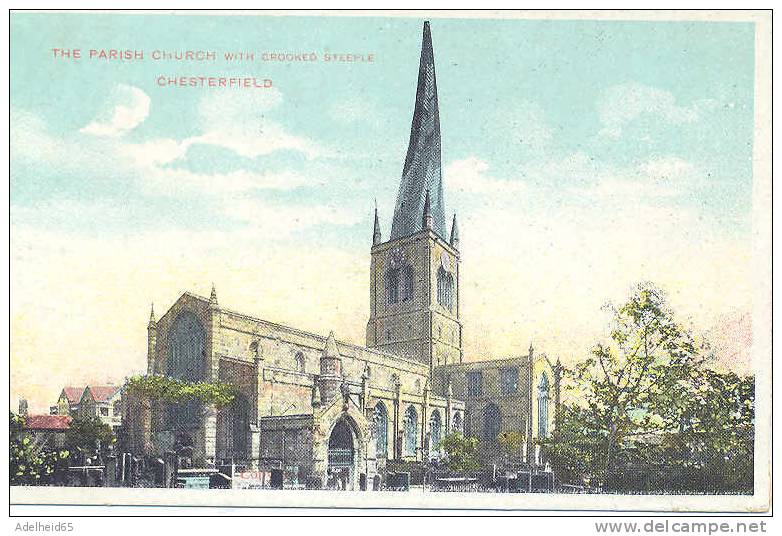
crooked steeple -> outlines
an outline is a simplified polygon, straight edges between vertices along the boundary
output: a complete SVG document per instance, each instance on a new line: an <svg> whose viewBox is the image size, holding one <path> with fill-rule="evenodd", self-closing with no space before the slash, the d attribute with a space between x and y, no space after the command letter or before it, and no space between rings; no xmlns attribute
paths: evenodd
<svg viewBox="0 0 782 536"><path fill-rule="evenodd" d="M425 21L423 29L423 37L419 68L415 105L411 127L409 144L394 214L390 238L395 239L413 234L421 230L421 225L424 218L424 208L426 192L430 191L430 207L432 219L432 228L440 237L446 238L445 217L441 165L441 146L440 125L434 61L429 21Z"/></svg>

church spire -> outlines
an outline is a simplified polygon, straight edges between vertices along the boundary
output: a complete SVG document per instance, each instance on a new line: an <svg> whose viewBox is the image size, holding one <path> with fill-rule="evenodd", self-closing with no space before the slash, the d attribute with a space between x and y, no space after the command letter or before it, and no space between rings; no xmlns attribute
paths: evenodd
<svg viewBox="0 0 782 536"><path fill-rule="evenodd" d="M373 238L373 245L377 245L381 243L382 239L379 221L377 203L375 199L374 223Z"/></svg>
<svg viewBox="0 0 782 536"><path fill-rule="evenodd" d="M441 236L445 237L444 203L441 167L441 148L440 125L433 51L429 21L424 26L415 104L411 128L409 144L394 214L390 239L394 239L414 234L420 230L420 223L423 217L426 190L431 191L431 213L433 220L432 229Z"/></svg>

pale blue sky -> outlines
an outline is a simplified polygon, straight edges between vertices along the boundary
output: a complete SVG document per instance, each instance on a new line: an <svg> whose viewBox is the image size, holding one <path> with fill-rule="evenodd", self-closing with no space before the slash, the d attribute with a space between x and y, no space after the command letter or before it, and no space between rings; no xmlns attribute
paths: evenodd
<svg viewBox="0 0 782 536"><path fill-rule="evenodd" d="M630 166L658 156L675 156L702 166L708 180L685 191L675 202L698 207L728 229L748 230L747 217L750 209L753 55L753 26L739 23L434 20L433 31L442 120L444 165L471 155L488 162L494 175L559 190L574 179L567 176L528 177L527 168L582 152L602 166ZM199 129L194 109L206 90L174 90L155 87L155 75L201 73L250 74L272 78L285 100L265 115L297 135L310 138L342 154L342 158L308 159L288 149L252 160L223 149L194 146L177 166L201 172L237 169L277 170L302 167L340 179L313 190L306 185L289 192L275 192L272 199L320 202L350 197L349 206L361 212L362 223L368 223L372 197L378 196L382 206L390 208L398 183L411 115L421 22L415 19L273 17L135 16L15 14L12 19L11 108L36 114L54 136L69 136L91 121L102 108L116 83L141 88L152 100L148 118L124 138L129 141L190 137ZM14 162L11 194L12 206L27 206L43 200L120 200L127 210L122 218L115 218L100 231L132 232L140 225L158 225L161 210L188 228L229 224L205 212L186 210L176 200L142 194L115 169L117 180L91 181L92 169L69 173L52 169L31 169ZM252 50L373 52L377 61L372 65L328 64L178 64L164 62L122 63L54 61L50 51L53 46L95 48ZM677 107L690 108L707 99L715 104L695 121L670 124L653 112L629 122L618 139L596 135L601 131L600 104L613 86L635 84L670 93ZM334 109L355 105L372 117L340 121ZM70 219L62 225L95 232L94 220ZM460 197L447 191L448 210L455 209ZM363 237L353 229L346 229L345 238ZM542 128L548 132L542 141L535 136Z"/></svg>
<svg viewBox="0 0 782 536"><path fill-rule="evenodd" d="M11 16L11 111L12 357L19 391L38 364L28 356L59 361L62 371L32 390L49 391L66 378L88 381L89 358L114 377L142 367L148 302L154 298L163 312L183 289L206 293L215 280L227 306L360 342L366 319L373 199L378 198L383 235L387 238L410 128L423 20L416 18L17 14ZM462 239L464 320L468 355L483 358L527 348L531 339L567 360L584 352L603 325L596 315L605 299L620 299L634 282L650 278L668 290L676 307L698 327L707 330L749 310L754 58L754 26L749 23L432 19L432 31L441 117L446 216L458 211ZM374 63L213 63L66 61L53 59L52 47L136 49L242 51L348 53L374 54ZM159 88L154 81L158 75L255 76L274 80L274 91ZM53 354L45 332L48 325L62 326L61 348ZM89 356L67 368L71 355ZM70 305L39 308L41 301ZM112 319L96 333L93 325Z"/></svg>

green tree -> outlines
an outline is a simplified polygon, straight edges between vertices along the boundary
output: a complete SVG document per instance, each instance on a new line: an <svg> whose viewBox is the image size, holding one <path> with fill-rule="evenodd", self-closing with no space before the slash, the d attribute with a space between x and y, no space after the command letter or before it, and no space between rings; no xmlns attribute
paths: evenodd
<svg viewBox="0 0 782 536"><path fill-rule="evenodd" d="M597 427L595 420L588 410L578 405L563 405L559 408L558 425L550 436L541 442L544 457L550 464L558 482L576 485L590 485L601 480L604 476L600 467L605 456L606 434Z"/></svg>
<svg viewBox="0 0 782 536"><path fill-rule="evenodd" d="M35 443L33 436L24 430L24 418L10 411L9 432L9 479L11 485L44 485L50 483L58 464L65 462L69 456L69 452L65 450L45 450Z"/></svg>
<svg viewBox="0 0 782 536"><path fill-rule="evenodd" d="M442 449L445 453L447 467L452 471L464 475L478 470L480 467L478 451L478 439L466 437L458 432L452 432L444 437L440 443Z"/></svg>
<svg viewBox="0 0 782 536"><path fill-rule="evenodd" d="M231 403L237 394L234 385L222 382L189 382L159 375L152 375L146 376L138 375L130 378L125 387L126 393L151 400L173 403L179 403L193 400L197 400L206 404L213 404L218 407L222 407Z"/></svg>
<svg viewBox="0 0 782 536"><path fill-rule="evenodd" d="M506 462L517 461L521 461L522 457L522 451L525 440L525 436L524 432L517 430L510 430L499 433L498 438L497 437L500 450Z"/></svg>
<svg viewBox="0 0 782 536"><path fill-rule="evenodd" d="M751 493L753 488L754 458L755 381L753 377L743 377L731 372L721 372L703 368L688 384L688 402L682 412L679 430L668 439L670 466L676 465L690 473L697 472L704 491L740 492Z"/></svg>
<svg viewBox="0 0 782 536"><path fill-rule="evenodd" d="M104 423L98 417L82 417L80 416L73 419L68 430L65 433L65 445L67 449L77 455L82 463L88 458L92 457L98 454L105 456L108 452L109 447L116 441L114 434L110 426Z"/></svg>
<svg viewBox="0 0 782 536"><path fill-rule="evenodd" d="M574 376L585 411L579 415L583 425L599 443L596 447L603 457L602 463L593 472L611 489L620 466L626 462L626 446L639 439L674 431L679 427L681 414L688 402L688 384L708 355L707 347L697 344L691 333L683 328L676 322L661 290L648 282L638 286L627 302L619 308L608 306L613 318L609 340L594 347L590 357L575 367Z"/></svg>

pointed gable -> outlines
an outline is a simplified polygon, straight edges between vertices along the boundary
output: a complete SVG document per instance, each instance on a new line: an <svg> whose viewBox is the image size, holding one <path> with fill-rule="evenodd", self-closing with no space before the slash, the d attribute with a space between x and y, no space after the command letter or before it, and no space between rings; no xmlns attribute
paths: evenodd
<svg viewBox="0 0 782 536"><path fill-rule="evenodd" d="M80 400L84 391L84 387L79 387L65 386L62 391L60 398L65 397L69 405L77 404Z"/></svg>

